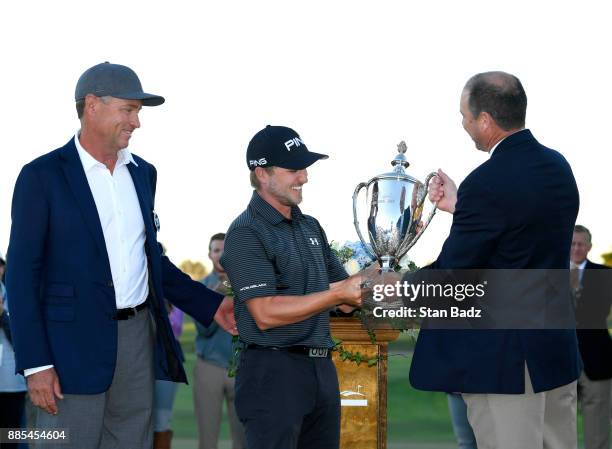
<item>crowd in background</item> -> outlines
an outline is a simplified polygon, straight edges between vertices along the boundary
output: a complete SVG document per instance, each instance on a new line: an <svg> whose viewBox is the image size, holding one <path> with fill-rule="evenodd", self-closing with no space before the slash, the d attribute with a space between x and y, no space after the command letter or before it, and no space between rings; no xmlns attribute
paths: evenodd
<svg viewBox="0 0 612 449"><path fill-rule="evenodd" d="M227 375L234 349L232 336L213 322L208 328L196 323L197 336L195 341L196 359L193 374L193 395L195 418L199 436L199 449L213 449L217 447L222 419L223 401L226 405L233 449L246 449L243 427L236 415L234 404L234 378ZM604 449L609 447L609 437L612 414L612 340L597 330L578 330L579 342L585 369L579 381L578 389L584 425L585 449ZM0 254L0 349L0 428L26 428L26 423L33 428L33 415L28 413L27 388L25 380L20 374L16 374L9 322L9 295L3 281L7 262ZM578 225L575 229L570 260L570 286L579 314L586 302L600 304L599 313L602 325L607 320L612 292L591 284L584 270L607 269L604 265L595 264L587 259L592 243L592 236L586 227ZM172 411L178 387L177 383L166 381L156 381L154 407L154 449L171 448L172 430ZM466 407L460 394L448 392L449 413L459 449L477 449L476 440L467 418ZM208 256L212 263L212 270L202 281L207 287L224 294L228 292L227 276L219 260L223 252L225 233L216 233L210 239ZM179 339L182 333L183 321L183 312L167 302L170 320L175 337ZM608 297L592 297L608 291ZM27 448L27 444L23 443L12 447Z"/></svg>

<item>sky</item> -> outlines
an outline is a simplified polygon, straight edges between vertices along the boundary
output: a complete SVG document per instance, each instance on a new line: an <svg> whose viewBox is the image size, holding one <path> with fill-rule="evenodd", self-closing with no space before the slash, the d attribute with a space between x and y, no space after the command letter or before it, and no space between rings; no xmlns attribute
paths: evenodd
<svg viewBox="0 0 612 449"><path fill-rule="evenodd" d="M128 65L138 73L145 91L165 96L166 104L141 111L141 128L131 137L130 150L154 164L158 171L156 210L162 227L159 236L175 264L187 259L206 261L208 238L224 230L247 205L251 194L244 152L251 137L267 124L292 126L311 150L331 155L310 168L301 210L318 218L331 241L357 240L352 214L352 194L356 184L388 171L400 140L407 141L410 174L419 179L441 167L458 183L489 156L477 150L461 126L458 100L468 77L481 71L504 70L519 76L528 95L527 125L540 142L561 152L571 164L580 190L581 204L578 221L593 231L592 260L612 249L612 214L610 206L610 106L612 102L609 12L605 2L493 1L269 1L63 1L4 2L0 8L2 147L0 154L0 253L6 254L10 229L10 205L14 183L23 164L66 143L80 127L74 107L74 88L80 73L103 60ZM440 212L408 256L420 266L436 258L450 228L452 216Z"/></svg>

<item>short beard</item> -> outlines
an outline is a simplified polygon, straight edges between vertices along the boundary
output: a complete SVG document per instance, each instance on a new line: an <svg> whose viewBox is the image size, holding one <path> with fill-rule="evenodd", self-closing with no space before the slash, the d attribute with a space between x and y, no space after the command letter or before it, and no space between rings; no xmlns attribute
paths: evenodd
<svg viewBox="0 0 612 449"><path fill-rule="evenodd" d="M299 198L297 202L289 196L278 190L277 186L274 182L270 182L269 187L270 193L274 195L278 200L282 204L290 207L297 206L302 200L302 195L299 191Z"/></svg>

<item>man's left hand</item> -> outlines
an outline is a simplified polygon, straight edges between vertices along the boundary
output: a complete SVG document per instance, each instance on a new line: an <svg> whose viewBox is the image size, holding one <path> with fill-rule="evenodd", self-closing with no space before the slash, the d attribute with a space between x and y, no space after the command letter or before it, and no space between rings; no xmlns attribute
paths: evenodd
<svg viewBox="0 0 612 449"><path fill-rule="evenodd" d="M234 316L233 303L233 297L229 296L225 296L223 300L219 306L215 314L214 319L218 325L232 335L238 335L236 324Z"/></svg>

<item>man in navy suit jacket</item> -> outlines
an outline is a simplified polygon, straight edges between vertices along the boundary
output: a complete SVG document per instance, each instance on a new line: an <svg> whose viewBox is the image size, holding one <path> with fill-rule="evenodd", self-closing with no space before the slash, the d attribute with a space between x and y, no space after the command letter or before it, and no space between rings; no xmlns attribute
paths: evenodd
<svg viewBox="0 0 612 449"><path fill-rule="evenodd" d="M469 80L462 93L460 107L464 127L479 149L490 153L490 158L470 173L457 190L452 180L443 172L432 181L430 199L438 202L439 208L453 214L452 228L439 256L430 268L443 269L567 269L573 228L579 205L578 191L570 166L559 153L540 144L525 126L527 98L519 79L502 71L477 74ZM410 375L411 384L417 389L462 393L468 407L468 417L473 427L479 448L576 448L576 381L582 368L574 329L549 330L454 330L430 329L421 331L415 350ZM569 308L569 290L566 295Z"/></svg>
<svg viewBox="0 0 612 449"><path fill-rule="evenodd" d="M23 167L15 186L12 207L12 224L9 251L11 262L7 275L7 285L11 292L12 327L17 371L26 374L31 399L38 408L37 427L69 429L70 448L149 448L153 445L151 416L154 378L186 382L178 344L173 335L163 300L167 299L207 326L215 318L226 330L234 327L231 301L190 279L162 255L157 239L159 224L154 208L156 170L152 165L126 150L132 133L140 124L138 115L142 106L155 106L164 103L163 97L144 93L137 75L126 66L104 63L84 71L76 86L75 98L82 129L66 145L34 160Z"/></svg>

